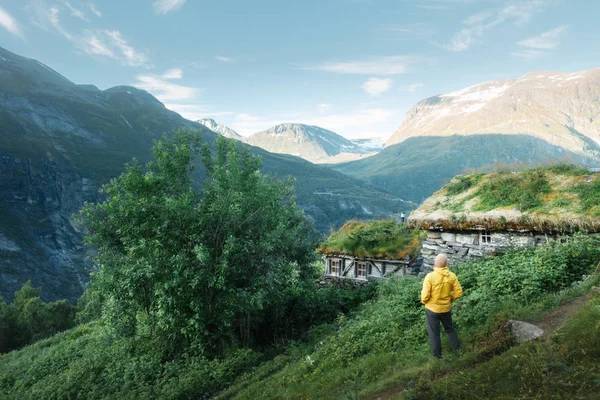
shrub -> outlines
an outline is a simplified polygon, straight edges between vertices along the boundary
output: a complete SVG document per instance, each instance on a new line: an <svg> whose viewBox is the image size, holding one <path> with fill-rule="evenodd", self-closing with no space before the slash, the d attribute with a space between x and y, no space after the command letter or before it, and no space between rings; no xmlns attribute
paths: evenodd
<svg viewBox="0 0 600 400"><path fill-rule="evenodd" d="M70 328L73 326L74 320L75 308L65 300L49 303L45 303L40 299L41 289L32 287L31 282L27 281L21 289L15 292L13 304L8 305L0 297L0 353L11 351Z"/></svg>
<svg viewBox="0 0 600 400"><path fill-rule="evenodd" d="M478 182L482 175L465 175L463 176L457 176L452 182L445 186L447 195L454 196L462 193L468 190Z"/></svg>
<svg viewBox="0 0 600 400"><path fill-rule="evenodd" d="M530 303L538 300L546 294L559 291L568 287L574 282L581 280L584 275L591 273L594 265L600 257L600 250L598 238L579 235L574 238L564 239L552 242L550 246L543 246L536 248L523 248L513 250L504 255L483 260L465 262L454 268L463 286L466 295L455 305L457 320L467 326L481 324L497 311L501 309L501 303L513 301Z"/></svg>

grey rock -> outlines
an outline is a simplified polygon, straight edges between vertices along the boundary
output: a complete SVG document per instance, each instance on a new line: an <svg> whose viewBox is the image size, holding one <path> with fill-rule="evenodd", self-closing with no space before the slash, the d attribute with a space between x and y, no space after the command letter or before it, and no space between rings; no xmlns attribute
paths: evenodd
<svg viewBox="0 0 600 400"><path fill-rule="evenodd" d="M456 242L456 234L452 233L443 232L442 234L441 232L441 239L446 242Z"/></svg>
<svg viewBox="0 0 600 400"><path fill-rule="evenodd" d="M428 231L427 234L428 239L441 239L441 232L435 231Z"/></svg>
<svg viewBox="0 0 600 400"><path fill-rule="evenodd" d="M509 320L508 323L511 333L515 339L519 342L525 342L533 340L542 337L545 332L540 328L535 325L526 322L515 320Z"/></svg>

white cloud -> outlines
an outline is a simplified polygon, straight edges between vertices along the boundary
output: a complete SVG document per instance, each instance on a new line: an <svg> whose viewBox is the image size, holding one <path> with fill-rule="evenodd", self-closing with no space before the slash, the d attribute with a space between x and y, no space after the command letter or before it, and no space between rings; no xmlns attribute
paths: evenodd
<svg viewBox="0 0 600 400"><path fill-rule="evenodd" d="M54 30L70 41L78 48L85 53L94 57L100 56L110 58L118 61L125 66L138 67L149 67L151 66L148 56L143 52L136 50L128 43L120 32L116 30L84 30L80 33L76 34L70 32L61 23L61 11L57 6L53 6L48 9L41 4L39 4L32 9L35 14L34 23L43 29Z"/></svg>
<svg viewBox="0 0 600 400"><path fill-rule="evenodd" d="M417 61L417 58L410 56L390 56L374 58L369 60L333 62L325 62L316 66L305 68L303 69L308 69L347 74L380 75L393 75L407 73L409 69L409 65Z"/></svg>
<svg viewBox="0 0 600 400"><path fill-rule="evenodd" d="M516 3L506 4L503 8L488 10L472 15L461 22L465 27L456 33L447 44L443 45L444 48L453 51L463 51L468 49L475 44L480 42L485 33L496 26L505 22L511 22L517 25L521 25L530 21L535 14L543 11L550 1L547 0L527 0Z"/></svg>
<svg viewBox="0 0 600 400"><path fill-rule="evenodd" d="M165 14L171 11L173 11L183 6L186 0L155 0L153 4L154 9L156 13L161 14Z"/></svg>
<svg viewBox="0 0 600 400"><path fill-rule="evenodd" d="M511 55L517 57L522 58L527 60L531 60L539 58L547 54L543 51L534 49L525 49L525 50L517 52L512 52Z"/></svg>
<svg viewBox="0 0 600 400"><path fill-rule="evenodd" d="M183 79L183 70L180 68L172 68L161 75L149 74L141 74L136 77L137 81L131 85L147 91L153 95L159 100L164 103L167 108L180 114L185 118L192 120L197 120L206 117L207 111L201 104L200 95L204 89L171 82L175 80Z"/></svg>
<svg viewBox="0 0 600 400"><path fill-rule="evenodd" d="M20 37L24 37L23 36L20 25L17 22L12 16L1 7L0 8L0 25L12 34Z"/></svg>
<svg viewBox="0 0 600 400"><path fill-rule="evenodd" d="M166 103L170 102L170 103L182 101L196 100L201 90L198 88L182 85L174 83L162 76L149 74L145 75L139 75L136 77L137 81L133 86L143 89L151 93L161 101Z"/></svg>
<svg viewBox="0 0 600 400"><path fill-rule="evenodd" d="M517 45L531 48L536 49L553 49L557 47L560 43L559 38L561 34L564 30L568 28L568 25L564 25L554 29L540 34L540 35L523 40L516 43Z"/></svg>
<svg viewBox="0 0 600 400"><path fill-rule="evenodd" d="M234 62L235 60L231 58L223 56L221 56L217 55L216 57L215 55L215 59L219 61L227 63Z"/></svg>
<svg viewBox="0 0 600 400"><path fill-rule="evenodd" d="M411 93L416 91L425 85L422 83L415 83L410 85L404 86L401 89L401 90L411 92Z"/></svg>
<svg viewBox="0 0 600 400"><path fill-rule="evenodd" d="M46 16L48 21L54 29L66 38L71 41L77 41L62 25L60 21L60 11L58 7L54 6L47 11L41 11L46 12Z"/></svg>
<svg viewBox="0 0 600 400"><path fill-rule="evenodd" d="M85 15L82 11L72 6L68 1L63 1L64 5L68 8L71 13L72 16L88 22L90 22L90 21Z"/></svg>
<svg viewBox="0 0 600 400"><path fill-rule="evenodd" d="M108 37L109 41L112 46L117 48L121 53L121 60L125 65L134 67L141 66L149 66L149 60L146 54L138 51L129 45L120 32L115 30L111 31L105 30L102 32Z"/></svg>
<svg viewBox="0 0 600 400"><path fill-rule="evenodd" d="M89 6L90 9L92 13L96 15L98 18L102 17L102 13L97 9L94 3L90 3Z"/></svg>
<svg viewBox="0 0 600 400"><path fill-rule="evenodd" d="M168 80L173 79L181 79L183 75L183 72L181 68L174 68L165 72L162 76L163 78Z"/></svg>
<svg viewBox="0 0 600 400"><path fill-rule="evenodd" d="M389 79L374 78L369 79L361 86L364 91L370 95L375 96L383 93L387 91L391 88L392 84L392 80L388 78Z"/></svg>
<svg viewBox="0 0 600 400"><path fill-rule="evenodd" d="M322 103L317 105L317 110L320 112L325 112L329 111L332 107L332 105L327 103Z"/></svg>
<svg viewBox="0 0 600 400"><path fill-rule="evenodd" d="M83 38L82 45L83 50L88 54L94 56L103 56L115 59L117 58L114 53L109 47L109 46L100 39L98 37L96 34L90 31L87 31L85 37Z"/></svg>
<svg viewBox="0 0 600 400"><path fill-rule="evenodd" d="M70 34L65 32L68 38L73 42L87 54L93 56L101 56L110 58L118 61L123 65L133 67L150 67L151 65L148 56L144 53L136 50L128 44L119 31L99 30L85 30L81 38L75 38Z"/></svg>

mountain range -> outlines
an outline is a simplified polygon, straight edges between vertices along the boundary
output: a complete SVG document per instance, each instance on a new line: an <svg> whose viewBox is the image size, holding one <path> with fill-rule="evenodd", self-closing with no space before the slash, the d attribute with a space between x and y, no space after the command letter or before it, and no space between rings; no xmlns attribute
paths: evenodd
<svg viewBox="0 0 600 400"><path fill-rule="evenodd" d="M337 163L356 159L377 153L373 149L345 138L337 133L315 126L293 123L288 123L275 126L267 130L254 134L244 139L248 143L274 153L289 154L303 158L314 163Z"/></svg>
<svg viewBox="0 0 600 400"><path fill-rule="evenodd" d="M277 125L267 130L244 137L240 135L232 129L209 118L205 118L197 121L213 131L226 137L238 140L264 149L273 153L293 155L317 164L324 163L333 164L362 158L378 153L384 146L384 139L358 139L350 140L336 133L317 126L295 123L286 123Z"/></svg>
<svg viewBox="0 0 600 400"><path fill-rule="evenodd" d="M421 202L453 177L467 169L490 169L499 164L537 164L556 159L593 166L600 164L600 68L576 73L532 72L520 78L486 82L453 92L424 99L411 108L401 125L388 139L384 150L370 158L330 166L336 170L364 180L416 202Z"/></svg>
<svg viewBox="0 0 600 400"><path fill-rule="evenodd" d="M196 130L210 147L218 135L199 123L188 121L169 109L147 92L126 85L103 90L91 85L77 85L47 66L35 60L19 56L0 47L0 250L0 295L7 299L29 279L35 287L41 286L44 300L64 298L74 300L81 294L91 266L85 259L86 251L82 243L82 233L72 220L85 201L99 201L98 188L123 171L125 163L136 157L142 164L151 158L152 141L179 127ZM263 173L284 178L291 175L295 180L298 204L321 231L340 225L347 219L381 217L409 211L414 205L375 187L323 166L318 166L296 157L272 153L253 147L252 152L263 157ZM199 160L195 179L199 187L203 178Z"/></svg>
<svg viewBox="0 0 600 400"><path fill-rule="evenodd" d="M278 177L292 176L295 180L298 204L323 233L348 219L387 217L409 211L457 174L469 169L493 169L499 164L538 164L559 158L598 167L600 160L600 69L573 73L533 72L521 78L488 82L420 101L409 112L397 131L387 140L386 147L376 140L349 140L323 128L302 124L282 124L247 137L240 136L233 130L210 119L193 122L168 109L148 92L127 85L101 90L92 85L77 85L39 61L22 57L0 48L0 295L8 299L27 280L42 288L46 301L61 298L76 299L82 291L91 266L85 258L82 235L72 218L85 202L102 200L97 191L103 183L118 175L134 156L143 163L150 159L152 142L179 127L195 130L211 147L219 134L251 145L251 151L263 158L263 172ZM196 168L195 182L200 187L203 177L202 168ZM336 163L345 157L361 158L350 162ZM316 165L299 157L328 165Z"/></svg>

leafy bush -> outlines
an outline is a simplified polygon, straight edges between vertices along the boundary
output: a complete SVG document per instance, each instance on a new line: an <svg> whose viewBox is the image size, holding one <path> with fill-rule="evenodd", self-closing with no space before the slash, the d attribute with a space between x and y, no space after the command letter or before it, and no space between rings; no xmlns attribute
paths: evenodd
<svg viewBox="0 0 600 400"><path fill-rule="evenodd" d="M482 175L467 175L457 176L452 182L445 186L446 191L449 196L454 196L462 193L466 191L479 181Z"/></svg>
<svg viewBox="0 0 600 400"><path fill-rule="evenodd" d="M29 280L21 289L15 292L13 304L7 305L0 296L0 353L11 351L70 328L73 326L75 310L74 306L64 300L49 303L45 303L40 299L41 289L32 287Z"/></svg>
<svg viewBox="0 0 600 400"><path fill-rule="evenodd" d="M551 165L545 168L554 174L561 175L580 176L588 174L590 172L586 168L579 165L566 163L561 163L557 164Z"/></svg>
<svg viewBox="0 0 600 400"><path fill-rule="evenodd" d="M116 338L101 324L87 324L37 343L22 350L0 356L0 399L40 398L121 399L156 398L161 399L208 399L213 397L246 369L255 366L261 358L260 354L247 349L233 352L225 358L210 361L202 357L188 357L164 363L156 349L158 343L138 338Z"/></svg>
<svg viewBox="0 0 600 400"><path fill-rule="evenodd" d="M581 208L585 211L589 212L594 215L600 216L600 174L596 174L593 178L591 182L583 182L574 187L573 190L579 196Z"/></svg>
<svg viewBox="0 0 600 400"><path fill-rule="evenodd" d="M103 187L106 200L98 204L86 204L81 213L81 220L88 232L87 242L98 250L93 257L101 267L92 277L92 285L102 299L102 313L111 328L121 336L132 336L139 333L160 337L166 352L174 356L194 349L201 353L216 355L239 342L244 346L250 346L260 334L257 329L264 319L265 311L286 302L287 288L311 279L315 244L312 228L295 202L292 182L272 179L260 173L261 158L251 155L247 146L239 148L236 141L220 138L215 142L216 154L212 155L206 143L202 146L195 133L182 130L154 144L154 159L144 168L134 161L119 177ZM207 176L201 195L193 190L190 173L195 155L200 149Z"/></svg>
<svg viewBox="0 0 600 400"><path fill-rule="evenodd" d="M513 250L502 256L462 263L456 267L455 271L461 282L465 295L455 306L457 321L466 326L478 325L485 322L489 317L502 308L502 302L507 303L513 301L530 303L539 299L546 294L558 291L568 287L574 282L581 280L584 275L591 273L594 265L600 257L600 249L598 237L586 237L581 235L574 238L567 238L553 242L551 246L543 246L536 248L524 248Z"/></svg>

